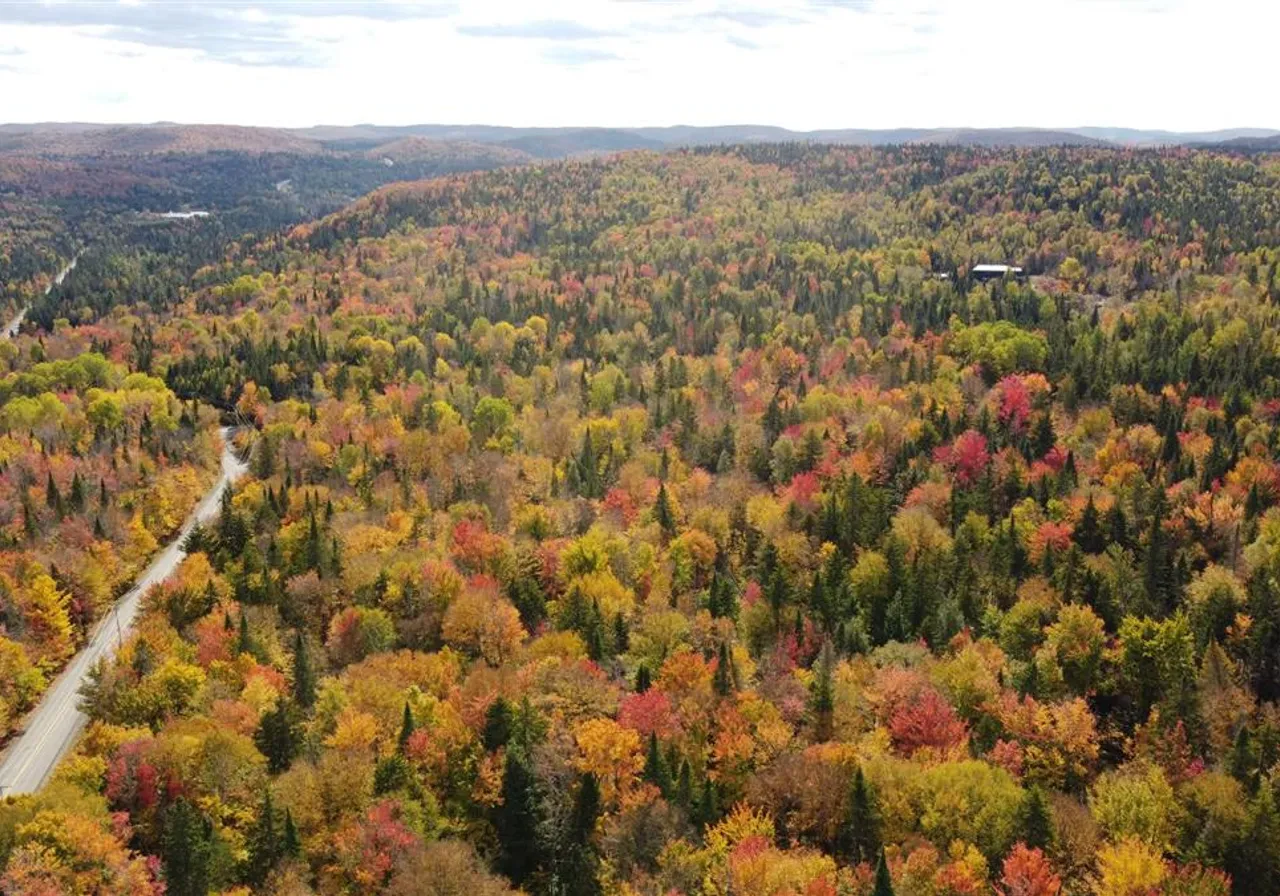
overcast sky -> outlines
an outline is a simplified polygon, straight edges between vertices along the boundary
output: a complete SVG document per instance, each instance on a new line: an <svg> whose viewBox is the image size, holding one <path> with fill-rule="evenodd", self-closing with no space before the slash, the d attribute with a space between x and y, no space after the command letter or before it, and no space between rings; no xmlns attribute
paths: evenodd
<svg viewBox="0 0 1280 896"><path fill-rule="evenodd" d="M176 121L267 125L455 123L615 126L756 123L796 128L930 126L1122 126L1195 130L1242 126L1280 127L1275 61L1280 14L1276 0L776 0L754 3L708 0L381 0L208 0L197 2L0 0L0 121Z"/></svg>

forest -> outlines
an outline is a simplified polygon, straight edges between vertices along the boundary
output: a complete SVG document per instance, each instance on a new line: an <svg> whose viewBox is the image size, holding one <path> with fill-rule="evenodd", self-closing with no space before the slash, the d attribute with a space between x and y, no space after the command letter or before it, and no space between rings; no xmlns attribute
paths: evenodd
<svg viewBox="0 0 1280 896"><path fill-rule="evenodd" d="M0 349L0 723L10 729L215 476L221 423L235 425L251 470L189 539L178 573L148 594L143 620L83 692L88 728L42 791L0 802L0 891L9 894L377 894L581 896L1255 896L1280 890L1280 156L1187 149L848 147L783 142L559 161L387 185L331 215L277 230L103 241L60 286L34 301L29 325ZM1021 265L1027 276L982 282L970 274L976 263Z"/></svg>

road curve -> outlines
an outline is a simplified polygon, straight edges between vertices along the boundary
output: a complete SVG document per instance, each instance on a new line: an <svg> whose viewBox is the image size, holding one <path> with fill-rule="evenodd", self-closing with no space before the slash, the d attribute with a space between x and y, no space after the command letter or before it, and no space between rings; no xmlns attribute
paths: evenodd
<svg viewBox="0 0 1280 896"><path fill-rule="evenodd" d="M4 327L0 334L5 339L10 339L17 334L29 310L29 306L23 306ZM45 294L48 295L56 285L60 285L68 275L76 266L80 254L76 254L70 262L61 269L50 285L46 287Z"/></svg>
<svg viewBox="0 0 1280 896"><path fill-rule="evenodd" d="M150 588L168 578L186 555L182 545L195 523L208 521L217 514L223 493L248 468L231 449L230 427L222 429L224 445L219 479L202 499L176 537L154 557L133 586L98 624L85 648L76 655L46 692L37 707L27 718L25 729L10 745L0 764L0 796L32 793L43 785L59 761L71 747L87 721L80 709L80 690L97 662L112 657L137 616L143 597Z"/></svg>

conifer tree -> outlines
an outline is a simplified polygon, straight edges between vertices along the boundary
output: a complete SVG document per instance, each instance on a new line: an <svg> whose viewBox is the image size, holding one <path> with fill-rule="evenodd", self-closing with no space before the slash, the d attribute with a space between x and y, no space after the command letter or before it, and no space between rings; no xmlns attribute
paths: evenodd
<svg viewBox="0 0 1280 896"><path fill-rule="evenodd" d="M265 789L258 815L249 833L247 846L249 852L245 875L246 879L255 886L260 886L274 867L280 856L281 847L277 832L274 808L270 789Z"/></svg>
<svg viewBox="0 0 1280 896"><path fill-rule="evenodd" d="M881 851L879 819L871 792L860 765L855 772L850 795L849 810L846 828L849 854L852 861L870 863Z"/></svg>
<svg viewBox="0 0 1280 896"><path fill-rule="evenodd" d="M212 827L206 818L186 799L181 797L164 811L161 849L166 889L168 896L206 896L210 888L209 876L212 840Z"/></svg>

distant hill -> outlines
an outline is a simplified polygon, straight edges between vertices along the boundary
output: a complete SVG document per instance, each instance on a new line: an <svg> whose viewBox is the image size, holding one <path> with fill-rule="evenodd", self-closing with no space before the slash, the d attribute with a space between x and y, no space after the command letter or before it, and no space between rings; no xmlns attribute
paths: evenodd
<svg viewBox="0 0 1280 896"><path fill-rule="evenodd" d="M493 167L532 160L597 155L630 150L663 150L676 147L769 142L837 143L863 146L928 143L944 145L995 147L1188 145L1250 151L1274 149L1280 130L1242 128L1207 132L1181 132L1114 127L1044 128L927 128L791 130L765 125L684 126L620 128L547 127L529 128L483 125L424 124L397 126L368 124L287 129L217 125L187 125L163 122L137 125L107 125L87 123L0 124L0 155L25 155L52 158L77 158L230 152L382 160L444 163L450 170Z"/></svg>
<svg viewBox="0 0 1280 896"><path fill-rule="evenodd" d="M192 125L158 124L99 127L88 125L61 126L57 125L7 126L0 128L0 152L51 156L78 157L101 155L144 155L166 153L197 153L215 151L236 151L252 153L280 152L298 154L316 153L324 149L320 143L281 129L244 127L227 125Z"/></svg>
<svg viewBox="0 0 1280 896"><path fill-rule="evenodd" d="M407 136L374 146L363 153L367 158L381 161L388 160L393 163L424 162L439 164L465 159L476 166L485 168L526 162L533 158L531 154L517 148L500 144L489 144L470 141L449 141L416 136Z"/></svg>
<svg viewBox="0 0 1280 896"><path fill-rule="evenodd" d="M1215 145L1217 148L1255 152L1263 151L1267 152L1280 151L1280 134L1274 134L1267 136L1253 137L1249 136L1239 137L1221 142Z"/></svg>

